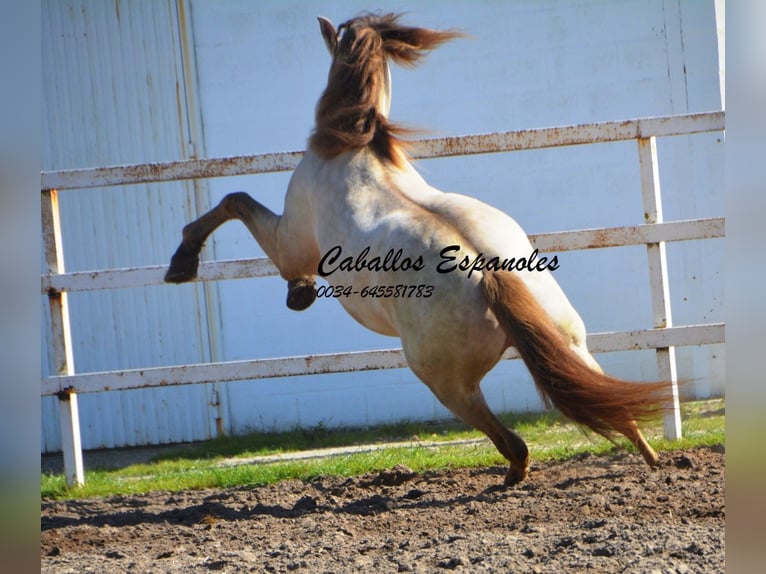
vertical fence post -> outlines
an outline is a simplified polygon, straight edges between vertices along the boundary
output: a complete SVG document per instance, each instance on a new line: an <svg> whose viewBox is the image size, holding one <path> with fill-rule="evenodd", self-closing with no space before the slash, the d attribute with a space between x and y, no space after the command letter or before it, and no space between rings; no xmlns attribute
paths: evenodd
<svg viewBox="0 0 766 574"><path fill-rule="evenodd" d="M80 432L77 394L67 389L58 394L64 468L67 484L71 486L84 484L84 470ZM51 289L48 294L51 319L55 369L57 375L74 375L74 366L67 296L66 292L58 291ZM46 265L48 274L58 274L65 272L64 266L57 190L42 191L41 214Z"/></svg>
<svg viewBox="0 0 766 574"><path fill-rule="evenodd" d="M647 248L654 327L659 328L672 327L672 321L665 242L647 244ZM656 137L638 138L638 145L645 223L661 223L663 218L656 144ZM661 380L669 381L672 386L672 404L668 405L664 417L664 436L670 440L679 440L682 434L675 350L674 346L656 349L659 376Z"/></svg>

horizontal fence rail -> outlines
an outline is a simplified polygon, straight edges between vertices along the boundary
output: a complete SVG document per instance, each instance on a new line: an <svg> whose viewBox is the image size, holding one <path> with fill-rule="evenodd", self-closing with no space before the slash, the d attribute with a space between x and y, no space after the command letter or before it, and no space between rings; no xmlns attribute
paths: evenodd
<svg viewBox="0 0 766 574"><path fill-rule="evenodd" d="M675 221L655 224L535 234L529 236L533 246L543 252L560 252L612 247L641 245L663 241L680 241L702 239L721 238L725 236L725 218L708 218L703 219ZM43 276L41 283L42 292L59 291L73 292L163 285L167 264L163 265L76 272ZM199 262L197 281L213 281L274 276L279 274L275 265L267 258Z"/></svg>
<svg viewBox="0 0 766 574"><path fill-rule="evenodd" d="M84 482L77 404L77 394L156 387L398 368L407 367L401 349L289 357L86 373L74 373L67 299L69 292L143 287L164 284L165 265L66 273L64 267L57 196L58 191L144 183L280 172L293 170L304 156L302 151L245 156L41 172L43 235L47 273L41 277L41 291L49 296L56 374L42 380L41 396L59 396L66 481L69 485ZM529 236L534 246L544 253L638 245L647 246L655 328L632 331L588 334L588 346L593 353L647 349L656 349L660 378L674 382L673 414L664 418L667 438L680 438L680 420L674 347L725 342L725 324L673 326L670 310L664 242L721 238L725 236L725 219L721 217L664 222L662 214L655 138L725 130L725 112L702 113L529 130L420 140L414 143L412 157L422 159L637 140L646 223L641 225L544 233ZM239 260L203 262L199 265L198 281L212 281L273 276L278 271L267 258ZM502 359L519 358L514 348L507 351Z"/></svg>
<svg viewBox="0 0 766 574"><path fill-rule="evenodd" d="M386 349L370 351L286 357L176 366L87 373L44 379L42 387L42 396L50 396L65 392L87 393L220 382L228 382L271 378L405 368L407 364L402 349ZM587 343L589 350L594 353L654 349L666 347L708 344L724 342L725 326L721 323L618 332L594 333L588 334ZM521 358L514 347L504 352L503 361Z"/></svg>
<svg viewBox="0 0 766 574"><path fill-rule="evenodd" d="M478 154L539 149L564 146L634 140L642 138L681 135L724 130L724 112L708 112L704 113L575 125L571 126L425 139L413 143L412 156L416 160ZM186 179L207 178L290 171L295 168L303 157L302 151L221 158L185 160L169 162L42 172L42 190L80 189L141 183L174 181Z"/></svg>

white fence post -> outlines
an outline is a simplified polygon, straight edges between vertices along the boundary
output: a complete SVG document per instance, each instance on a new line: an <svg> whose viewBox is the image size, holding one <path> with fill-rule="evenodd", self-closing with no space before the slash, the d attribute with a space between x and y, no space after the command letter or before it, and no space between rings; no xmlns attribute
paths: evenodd
<svg viewBox="0 0 766 574"><path fill-rule="evenodd" d="M648 138L638 138L638 145L645 223L652 224L663 222L662 206L656 144L656 138L653 136ZM651 296L653 311L654 328L672 327L672 317L669 290L665 241L647 244L647 251L649 267ZM659 375L660 379L671 382L672 392L671 404L664 414L664 434L668 440L677 440L681 438L682 432L675 351L674 346L656 349Z"/></svg>
<svg viewBox="0 0 766 574"><path fill-rule="evenodd" d="M81 443L77 397L76 393L65 389L58 393L63 456L66 481L69 486L84 484L84 469ZM55 369L57 375L74 375L74 367L68 306L67 293L50 288L48 292L51 319ZM61 232L57 189L42 191L42 203L41 208L44 246L47 270L48 274L61 274L65 272L61 236Z"/></svg>

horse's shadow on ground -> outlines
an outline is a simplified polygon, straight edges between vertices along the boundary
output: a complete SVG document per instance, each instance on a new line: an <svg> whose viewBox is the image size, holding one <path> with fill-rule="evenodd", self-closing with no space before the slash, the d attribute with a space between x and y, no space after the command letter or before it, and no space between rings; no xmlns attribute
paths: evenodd
<svg viewBox="0 0 766 574"><path fill-rule="evenodd" d="M53 530L70 526L134 526L144 524L161 524L185 526L204 524L213 524L218 521L252 520L264 516L287 519L295 519L318 513L335 513L367 516L386 513L398 509L418 509L427 510L431 508L460 507L475 501L490 502L513 489L495 484L475 494L458 494L447 499L432 500L427 497L427 492L414 488L403 494L384 494L378 493L351 501L333 504L326 502L325 497L307 494L291 505L257 503L251 506L229 504L221 500L221 495L213 495L201 503L183 507L154 512L137 505L130 509L121 509L106 513L95 513L76 501L66 503L74 508L80 506L84 509L81 516L45 516L41 518L41 531Z"/></svg>
<svg viewBox="0 0 766 574"><path fill-rule="evenodd" d="M501 482L474 493L456 493L453 497L436 499L429 497L429 492L415 486L407 491L390 491L386 488L369 496L358 497L353 500L333 502L334 497L325 496L322 488L307 484L307 494L291 504L268 504L258 503L250 505L227 501L228 495L224 493L211 494L201 503L155 512L146 508L151 504L138 498L129 498L123 502L131 508L121 508L111 512L95 512L85 502L71 501L65 503L74 509L81 508L81 516L44 516L41 520L41 531L53 530L70 526L134 526L144 524L166 524L170 527L179 526L212 525L219 521L251 520L266 516L285 519L295 519L321 513L329 513L370 516L383 514L397 510L423 510L446 508L458 509L474 502L496 504L508 499L528 496L540 490L540 485L532 478L515 487L505 487ZM607 471L607 475L585 476L566 480L548 487L559 491L584 482L618 478ZM486 469L488 473L502 476L504 469Z"/></svg>

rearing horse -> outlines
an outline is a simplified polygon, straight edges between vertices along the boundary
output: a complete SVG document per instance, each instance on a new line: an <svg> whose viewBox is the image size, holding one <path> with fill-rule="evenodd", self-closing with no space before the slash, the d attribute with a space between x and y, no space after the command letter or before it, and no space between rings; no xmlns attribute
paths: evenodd
<svg viewBox="0 0 766 574"><path fill-rule="evenodd" d="M650 466L659 460L634 422L659 412L668 395L666 383L631 383L605 375L586 347L585 325L549 271L502 267L501 261L531 262L532 246L522 228L506 214L473 198L432 188L409 163L402 130L388 121L391 99L389 60L413 67L429 50L462 34L403 26L396 14L366 15L347 21L336 29L328 19L319 18L321 32L332 59L327 86L316 108L316 125L303 158L294 171L287 190L283 214L278 216L243 192L226 195L219 205L183 229L183 241L172 258L165 281L182 282L195 279L202 243L220 224L235 218L243 222L288 283L287 306L297 311L309 307L316 298L315 276L319 273L344 292L338 301L354 319L375 332L400 338L408 365L446 407L466 423L485 433L511 465L504 482L512 485L527 477L529 451L522 438L505 427L488 408L479 383L510 345L517 348L546 404L556 406L565 416L610 439L620 432L635 445ZM418 291L408 286L426 285Z"/></svg>

